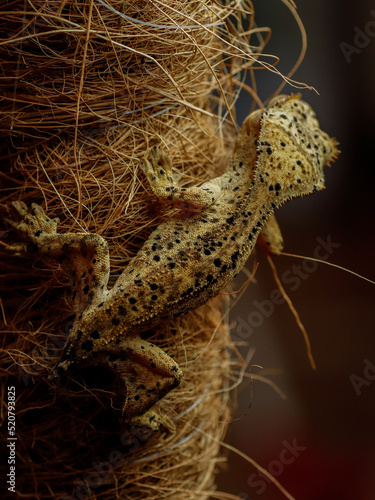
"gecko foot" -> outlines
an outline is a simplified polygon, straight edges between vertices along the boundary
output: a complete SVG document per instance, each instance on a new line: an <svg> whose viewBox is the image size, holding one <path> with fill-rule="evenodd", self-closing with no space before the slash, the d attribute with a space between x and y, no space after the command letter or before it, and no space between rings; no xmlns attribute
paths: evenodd
<svg viewBox="0 0 375 500"><path fill-rule="evenodd" d="M56 234L57 226L59 222L58 218L50 219L52 218L47 217L42 208L38 205L34 203L31 205L31 209L29 210L24 202L18 201L13 201L12 205L16 212L15 218L8 218L6 219L9 225L23 237L27 242L23 244L19 243L7 245L7 250L11 251L16 256L20 256L31 250L30 245L37 244L41 236L47 235L51 236Z"/></svg>
<svg viewBox="0 0 375 500"><path fill-rule="evenodd" d="M141 168L147 178L149 183L154 190L167 191L172 191L177 187L173 177L171 161L167 154L155 147L151 150L150 161L145 160L141 166Z"/></svg>
<svg viewBox="0 0 375 500"><path fill-rule="evenodd" d="M156 432L160 430L164 430L172 434L175 432L176 428L174 424L170 418L161 416L160 414L153 410L149 410L140 416L135 417L130 421L130 425L136 427L145 427L150 430Z"/></svg>

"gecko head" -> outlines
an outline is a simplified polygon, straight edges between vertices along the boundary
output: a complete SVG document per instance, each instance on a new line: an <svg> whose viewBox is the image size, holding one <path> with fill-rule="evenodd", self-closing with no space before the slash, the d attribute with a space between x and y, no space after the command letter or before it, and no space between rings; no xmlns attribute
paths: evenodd
<svg viewBox="0 0 375 500"><path fill-rule="evenodd" d="M338 155L337 142L326 133L320 129L319 123L313 110L308 104L301 100L299 95L295 96L281 96L272 100L262 115L260 130L257 148L257 159L256 174L259 182L264 182L271 193L275 195L280 203L288 199L309 194L325 187L324 167L329 166Z"/></svg>

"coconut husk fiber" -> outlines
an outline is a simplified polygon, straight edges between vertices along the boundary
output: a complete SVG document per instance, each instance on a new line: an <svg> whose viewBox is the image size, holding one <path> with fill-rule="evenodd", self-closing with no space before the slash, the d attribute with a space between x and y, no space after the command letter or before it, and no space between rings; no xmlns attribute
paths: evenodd
<svg viewBox="0 0 375 500"><path fill-rule="evenodd" d="M16 0L2 3L0 17L2 77L0 81L1 111L0 119L2 212L6 215L11 200L40 203L50 217L60 217L59 232L96 232L109 241L112 284L158 223L171 215L171 208L161 207L153 197L138 167L155 145L171 155L174 172L187 187L221 174L236 136L234 107L246 70L252 72L264 43L259 29L253 31L251 2L219 3L207 0L124 1L116 0ZM223 458L219 448L230 419L230 388L235 381L225 309L225 297L220 296L182 318L162 324L150 334L150 340L165 350L184 369L183 383L159 402L160 412L175 421L176 433L159 432L149 436L128 428L111 408L112 384L104 384L106 375L90 374L90 385L84 377L59 386L47 378L64 345L73 319L66 276L56 261L14 258L5 247L18 238L4 223L0 248L4 274L1 284L1 360L2 420L7 418L7 387L16 387L16 496L26 499L71 498L183 499L230 498L215 491L214 474ZM1 427L4 440L8 436L6 426Z"/></svg>

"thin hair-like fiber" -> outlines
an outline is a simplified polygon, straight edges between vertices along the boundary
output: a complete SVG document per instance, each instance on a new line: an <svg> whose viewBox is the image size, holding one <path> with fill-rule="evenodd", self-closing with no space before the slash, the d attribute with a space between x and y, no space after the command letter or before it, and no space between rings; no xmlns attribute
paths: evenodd
<svg viewBox="0 0 375 500"><path fill-rule="evenodd" d="M2 3L0 11L0 57L4 75L0 81L1 109L0 119L2 212L6 215L11 200L41 204L49 217L60 217L59 232L96 232L109 241L112 285L156 225L174 212L154 201L139 167L154 145L167 152L172 159L174 172L184 186L200 183L221 173L234 143L236 131L235 103L242 88L248 91L255 105L261 105L254 89L243 79L246 72L253 78L253 68L268 68L277 73L274 57L262 54L270 30L254 26L252 2L239 0L220 3L207 0L141 0L130 2L115 0L16 0ZM47 378L65 343L73 318L65 273L55 261L12 258L5 246L18 238L4 227L0 248L4 274L0 287L3 324L1 339L1 418L6 419L7 386L16 386L16 432L17 494L24 499L125 498L132 500L230 498L236 496L215 492L214 473L221 462L220 445L231 417L230 388L237 385L234 368L239 369L240 360L230 357L231 343L224 309L228 298L223 294L198 310L172 322L164 323L149 333L149 338L177 361L184 372L183 383L159 402L160 410L175 422L176 433L146 436L133 429L129 431L110 407L116 388L109 375L91 373L57 386Z"/></svg>

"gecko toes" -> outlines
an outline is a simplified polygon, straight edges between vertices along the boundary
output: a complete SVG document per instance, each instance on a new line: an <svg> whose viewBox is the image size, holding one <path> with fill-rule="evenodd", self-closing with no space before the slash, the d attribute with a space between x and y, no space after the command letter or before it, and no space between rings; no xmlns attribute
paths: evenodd
<svg viewBox="0 0 375 500"><path fill-rule="evenodd" d="M31 209L29 210L24 202L20 201L14 201L11 205L15 213L6 219L6 221L13 231L18 233L29 242L25 244L18 243L7 245L7 251L10 251L15 256L21 256L30 251L38 249L38 245L41 240L41 236L46 235L55 235L59 218L51 219L46 216L42 208L38 205L34 203L31 205Z"/></svg>

